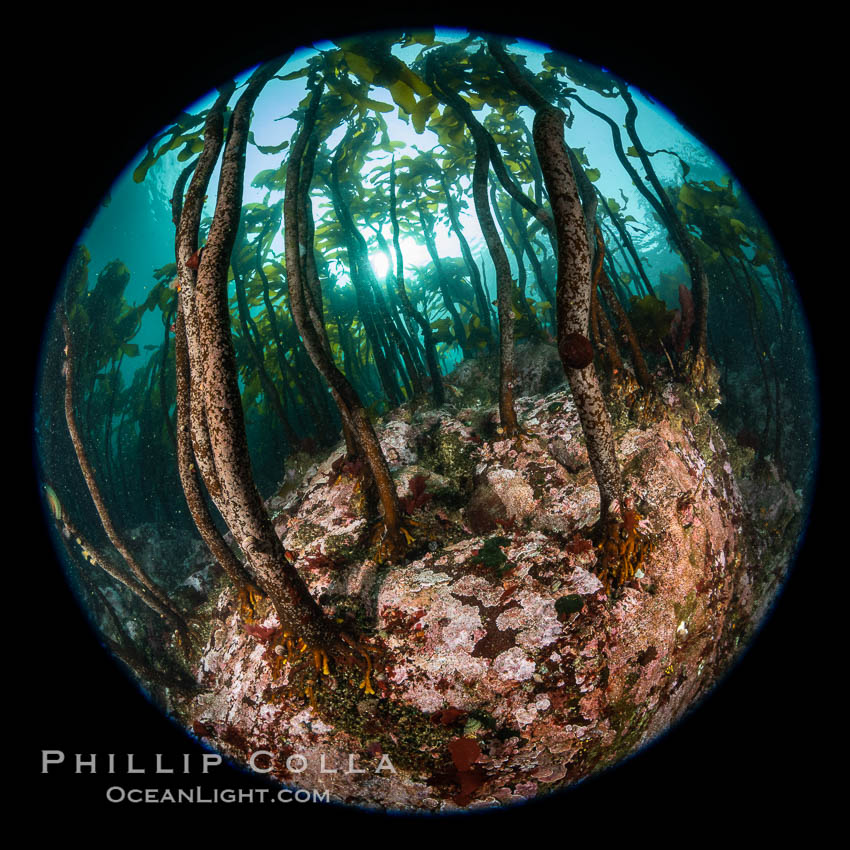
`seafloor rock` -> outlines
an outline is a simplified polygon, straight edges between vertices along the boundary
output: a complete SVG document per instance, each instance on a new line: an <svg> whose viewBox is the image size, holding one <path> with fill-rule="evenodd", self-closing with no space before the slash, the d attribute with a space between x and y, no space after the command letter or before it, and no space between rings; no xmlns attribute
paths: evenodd
<svg viewBox="0 0 850 850"><path fill-rule="evenodd" d="M516 375L514 384L516 396L536 396L548 392L565 382L565 375L555 344L548 342L521 341L516 344L514 362ZM463 360L445 380L449 390L449 396L467 403L481 402L489 404L494 402L498 395L499 365L497 354Z"/></svg>
<svg viewBox="0 0 850 850"><path fill-rule="evenodd" d="M199 736L240 761L263 749L262 763L282 782L329 791L332 799L380 808L439 810L486 807L526 799L576 781L632 753L682 716L723 674L772 599L793 551L800 503L774 473L768 491L742 466L737 482L722 433L708 414L697 415L672 384L661 394L669 406L658 422L617 432L617 447L627 494L640 516L640 533L652 544L634 580L608 594L593 571L597 555L589 535L600 505L576 413L567 389L517 402L525 435L516 441L480 437L496 414L473 409L409 412L378 429L401 494L417 492L411 527L415 541L406 564L377 563L357 477L332 470L341 449L310 470L278 516L277 529L311 591L332 616L359 629L377 658L374 695L364 695L334 721L321 706L329 704L288 687L289 667L277 662L271 636L278 623L271 607L261 608L255 624L245 624L228 589L218 600L217 619L197 672L205 690L192 702L188 719ZM570 470L547 449L553 441L575 461ZM330 695L341 685L335 670L320 684Z"/></svg>
<svg viewBox="0 0 850 850"><path fill-rule="evenodd" d="M167 588L172 595L188 604L194 605L206 598L215 587L222 572L217 563L209 561L209 552L199 538L186 530L162 523L157 524L147 523L132 529L128 535L130 545L143 568L154 581ZM129 600L133 596L122 589L122 595Z"/></svg>

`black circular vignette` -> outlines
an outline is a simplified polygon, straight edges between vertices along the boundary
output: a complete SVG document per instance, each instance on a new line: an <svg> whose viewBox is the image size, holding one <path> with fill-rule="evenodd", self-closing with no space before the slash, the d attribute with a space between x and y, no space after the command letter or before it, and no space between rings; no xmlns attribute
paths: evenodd
<svg viewBox="0 0 850 850"><path fill-rule="evenodd" d="M88 30L86 21L57 21L38 37L38 54L53 58L22 86L24 115L45 132L26 142L36 172L28 177L26 201L33 204L21 234L38 266L38 285L24 289L37 303L23 340L29 390L20 417L31 440L31 401L43 327L61 270L76 238L113 180L158 128L219 81L285 48L346 33L419 23L376 14L328 16L333 20L275 28L236 23L219 36L208 26L190 22L158 43L154 18L146 30ZM822 708L818 694L805 692L820 678L813 643L823 608L817 609L814 572L822 570L826 552L825 483L822 479L800 555L774 610L740 662L697 711L651 747L606 774L559 795L510 810L466 816L474 829L498 828L505 819L579 827L594 814L614 815L625 823L699 817L719 826L733 817L757 818L761 800L782 801L784 818L810 815L818 747L798 725ZM806 91L784 77L791 70L778 59L775 45L793 37L805 54L806 36L790 24L772 37L742 23L712 27L717 61L704 61L697 28L665 16L599 23L595 27L505 20L490 15L440 16L427 23L487 28L546 43L617 72L671 109L686 126L726 161L760 209L797 278L822 365L829 336L822 303L813 294L812 233L796 211L807 202L804 186L792 183L782 129L790 111L802 109ZM184 753L200 753L200 748L145 700L100 646L66 584L43 519L32 468L25 483L30 572L39 578L26 586L18 616L27 693L23 758L32 793L52 807L102 814L108 811L136 821L163 807L118 807L105 802L104 790L115 782L106 774L76 776L66 769L40 775L40 750L61 749L71 758L74 753L136 753L149 766L154 752L173 762ZM221 767L211 776L141 777L147 786L263 787L261 779ZM288 805L286 823L315 819L347 825L365 817L354 809ZM287 35L276 42L268 34L274 29ZM195 810L177 814L195 820Z"/></svg>

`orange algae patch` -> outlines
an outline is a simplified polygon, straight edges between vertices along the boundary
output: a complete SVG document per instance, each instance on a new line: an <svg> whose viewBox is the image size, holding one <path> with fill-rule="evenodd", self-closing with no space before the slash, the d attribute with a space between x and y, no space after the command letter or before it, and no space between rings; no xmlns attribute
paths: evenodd
<svg viewBox="0 0 850 850"><path fill-rule="evenodd" d="M653 548L652 544L640 530L641 515L629 506L623 511L622 520L610 516L605 522L601 541L596 547L598 556L596 572L602 582L606 592L610 594L611 590L635 578Z"/></svg>

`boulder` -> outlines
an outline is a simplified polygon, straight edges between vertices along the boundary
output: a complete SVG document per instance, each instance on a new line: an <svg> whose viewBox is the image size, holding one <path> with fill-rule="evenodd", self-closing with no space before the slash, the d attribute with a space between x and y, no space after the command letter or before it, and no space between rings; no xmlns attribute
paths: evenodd
<svg viewBox="0 0 850 850"><path fill-rule="evenodd" d="M518 440L482 439L463 412L424 411L378 429L402 496L416 475L426 477L427 496L410 517L414 541L408 561L382 564L363 539L368 522L357 505L357 480L330 474L337 452L313 469L280 532L310 590L331 616L356 622L375 660L374 695L366 693L335 715L327 708L344 683L338 666L318 684L324 695L314 698L291 688L288 665L274 662L275 611L261 607L255 625L247 626L227 590L218 601L218 620L196 672L205 689L190 705L190 719L208 743L240 761L265 749L271 774L285 784L327 791L331 799L378 809L437 811L505 805L562 788L619 761L666 730L708 692L740 652L773 598L794 550L802 505L776 473L769 494L748 469L733 473L723 432L709 417L682 419L677 387L662 392L669 403L656 422L618 429L617 450L629 503L637 513L644 554L634 579L608 591L595 573L598 552L591 537L600 502L569 391L523 397L517 404L525 435ZM572 467L556 456L568 449Z"/></svg>

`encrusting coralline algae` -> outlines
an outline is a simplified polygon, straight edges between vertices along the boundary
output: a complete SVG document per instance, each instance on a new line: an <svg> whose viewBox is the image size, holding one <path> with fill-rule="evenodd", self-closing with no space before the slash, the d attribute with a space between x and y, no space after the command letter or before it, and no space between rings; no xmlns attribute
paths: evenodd
<svg viewBox="0 0 850 850"><path fill-rule="evenodd" d="M609 596L593 569L598 556L586 533L598 509L598 492L586 461L575 475L550 458L545 445L553 436L581 447L580 430L568 391L560 389L545 395L520 398L517 403L528 436L522 441L479 442L470 421L480 410L400 412L377 431L401 493L412 478L423 475L434 496L414 515L420 535L449 524L460 527L458 540L403 564L387 565L338 553L357 551L367 527L357 510L355 479L343 476L329 486L334 454L310 469L295 495L270 500L277 530L312 592L329 613L369 625L375 658L375 697L364 697L356 708L360 720L387 698L415 709L442 735L421 745L434 770L402 767L407 742L394 743L392 729L359 724L356 736L329 722L305 700L287 692L287 669L272 669L263 637L249 634L229 590L219 597L216 625L198 668L204 690L188 711L204 739L241 761L257 750L270 750L272 776L301 787L329 790L332 799L382 808L444 810L465 806L474 808L525 799L576 781L616 761L665 730L714 685L775 593L793 538L786 534L778 545L748 521L743 494L753 490L772 505L771 529L794 520L800 501L781 481L735 479L723 433L714 425L706 441L677 415L618 433L617 448L627 492L637 505L652 546L634 579ZM428 468L435 458L423 451L436 424L442 441L456 437L474 462L467 480ZM460 741L477 748L473 760L453 759L450 744ZM294 753L305 755L307 768L297 774L286 770L286 758ZM487 565L479 556L493 539L502 563ZM671 384L664 393L671 414L680 407L679 389ZM321 770L347 764L352 753L366 773ZM260 613L256 624L270 633L278 624L273 612ZM459 508L453 493L471 490L470 504ZM396 770L374 771L385 753ZM470 514L492 533L473 533Z"/></svg>

